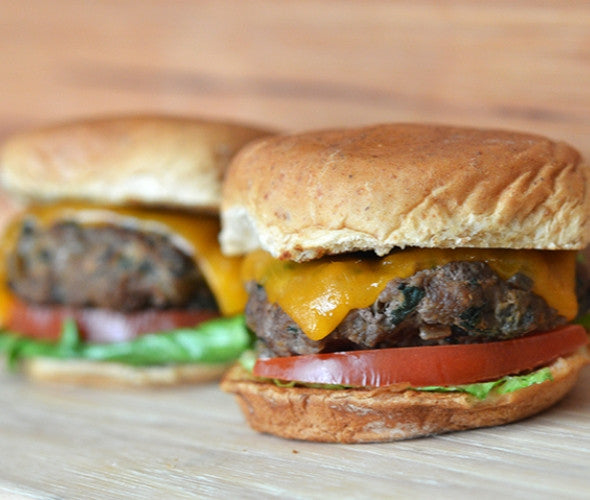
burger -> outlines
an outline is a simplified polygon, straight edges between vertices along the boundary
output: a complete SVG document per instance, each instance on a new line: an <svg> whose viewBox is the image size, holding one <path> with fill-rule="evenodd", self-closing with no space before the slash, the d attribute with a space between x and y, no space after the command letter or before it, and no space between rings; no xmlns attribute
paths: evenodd
<svg viewBox="0 0 590 500"><path fill-rule="evenodd" d="M577 151L566 144L534 135L505 131L422 124L386 124L361 128L320 131L261 139L245 147L231 163L223 190L221 246L227 255L247 254L241 272L249 293L245 323L258 337L254 359L246 356L223 377L222 389L235 394L251 427L259 431L293 439L348 443L389 441L507 423L532 415L554 404L570 390L588 359L586 331L575 323L578 313L576 290L577 254L588 242L588 170Z"/></svg>
<svg viewBox="0 0 590 500"><path fill-rule="evenodd" d="M73 122L18 134L8 139L1 150L0 163L2 187L25 207L5 230L0 258L0 348L10 363L35 379L90 384L162 385L215 379L251 343L240 322L246 298L239 276L241 259L221 256L218 240L221 181L230 158L246 143L270 132L244 125L169 116L121 116Z"/></svg>

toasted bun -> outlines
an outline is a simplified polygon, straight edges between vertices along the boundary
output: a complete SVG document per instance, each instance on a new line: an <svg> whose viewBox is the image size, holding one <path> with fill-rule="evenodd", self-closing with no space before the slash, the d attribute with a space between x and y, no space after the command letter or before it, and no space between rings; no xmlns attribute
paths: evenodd
<svg viewBox="0 0 590 500"><path fill-rule="evenodd" d="M566 358L560 358L550 366L554 380L531 386L509 394L490 396L483 401L464 393L421 392L410 390L364 389L331 390L300 387L287 388L254 379L239 366L234 366L222 380L222 389L235 394L250 426L257 431L273 434L286 438L324 442L353 443L386 442L454 431L499 425L525 418L546 409L558 401L572 388L582 367L590 361L586 348Z"/></svg>
<svg viewBox="0 0 590 500"><path fill-rule="evenodd" d="M4 146L0 157L1 179L6 189L12 193L29 199L45 201L72 199L104 204L124 204L133 203L216 209L220 201L221 180L228 162L238 149L251 140L270 133L265 130L234 124L165 116L137 116L131 117L108 118L74 122L24 133L10 138Z"/></svg>
<svg viewBox="0 0 590 500"><path fill-rule="evenodd" d="M242 150L232 163L227 176L222 201L222 249L229 254L245 253L260 246L278 258L303 261L329 254L369 250L383 256L396 247L412 246L453 248L460 247L566 249L582 249L589 240L588 166L583 165L578 151L565 144L534 135L504 131L412 124L389 124L357 129L332 130L269 138L257 141Z"/></svg>
<svg viewBox="0 0 590 500"><path fill-rule="evenodd" d="M64 360L40 357L24 360L21 365L23 373L28 377L36 381L99 387L156 387L171 386L192 383L208 382L218 380L229 367L229 363L196 364L161 366L138 367L112 362L97 362L85 360Z"/></svg>

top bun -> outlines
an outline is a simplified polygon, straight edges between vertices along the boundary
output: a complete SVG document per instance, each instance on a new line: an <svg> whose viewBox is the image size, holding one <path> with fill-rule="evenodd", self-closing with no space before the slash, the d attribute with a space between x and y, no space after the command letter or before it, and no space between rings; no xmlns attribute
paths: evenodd
<svg viewBox="0 0 590 500"><path fill-rule="evenodd" d="M228 254L244 253L261 247L277 258L303 261L329 254L373 250L379 255L407 246L452 248L459 247L562 249L582 249L588 241L589 201L587 196L589 168L582 164L580 154L567 144L534 135L505 131L418 124L387 124L363 128L323 131L262 139L243 149L232 162L226 178L222 204L222 250Z"/></svg>
<svg viewBox="0 0 590 500"><path fill-rule="evenodd" d="M236 124L166 116L134 116L130 117L115 117L73 122L15 135L6 142L0 156L1 180L8 191L25 199L41 201L80 200L103 204L140 204L212 209L217 209L220 201L221 181L230 158L247 142L264 135L270 135L269 131Z"/></svg>

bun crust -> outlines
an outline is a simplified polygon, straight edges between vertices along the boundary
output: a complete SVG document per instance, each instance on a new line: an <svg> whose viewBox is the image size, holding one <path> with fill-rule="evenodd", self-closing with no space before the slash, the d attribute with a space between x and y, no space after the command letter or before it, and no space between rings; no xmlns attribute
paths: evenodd
<svg viewBox="0 0 590 500"><path fill-rule="evenodd" d="M39 357L25 360L21 363L22 372L29 378L35 381L98 387L161 387L195 383L211 382L219 379L232 363L202 364L138 367L119 363L103 362L96 362L85 360L63 360Z"/></svg>
<svg viewBox="0 0 590 500"><path fill-rule="evenodd" d="M567 144L534 135L506 131L417 124L388 124L356 129L332 130L269 138L257 141L242 150L233 161L227 175L222 204L222 249L229 254L245 253L261 246L277 258L303 261L329 254L369 250L383 256L396 247L416 246L453 248L458 247L565 249L581 249L587 244L590 203L587 196L589 167L583 165L579 153Z"/></svg>
<svg viewBox="0 0 590 500"><path fill-rule="evenodd" d="M361 389L333 390L298 387L287 388L254 379L237 364L224 376L221 389L235 394L247 421L254 430L286 438L322 442L353 443L386 442L455 431L506 424L536 414L557 402L570 390L577 380L580 369L590 361L585 348L566 358L559 358L550 366L554 379L509 394L491 396L481 401L469 394L424 392L396 389Z"/></svg>
<svg viewBox="0 0 590 500"><path fill-rule="evenodd" d="M270 135L270 131L235 124L166 116L132 116L107 118L69 123L15 135L5 143L0 158L2 182L7 190L28 199L47 201L69 199L116 205L138 203L143 204L217 209L220 201L221 181L230 158L249 141L264 135Z"/></svg>

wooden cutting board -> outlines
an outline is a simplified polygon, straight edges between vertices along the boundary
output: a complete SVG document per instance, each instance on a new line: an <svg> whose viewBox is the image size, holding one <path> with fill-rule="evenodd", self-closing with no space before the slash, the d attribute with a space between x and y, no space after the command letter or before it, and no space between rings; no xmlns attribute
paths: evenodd
<svg viewBox="0 0 590 500"><path fill-rule="evenodd" d="M480 498L588 498L590 494L590 370L586 370L578 385L561 403L544 413L521 422L504 426L387 444L339 445L291 441L251 432L232 398L213 385L165 390L101 390L34 384L3 372L0 376L0 497L51 498L270 498Z"/></svg>

